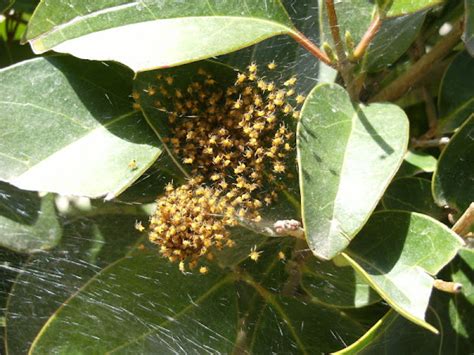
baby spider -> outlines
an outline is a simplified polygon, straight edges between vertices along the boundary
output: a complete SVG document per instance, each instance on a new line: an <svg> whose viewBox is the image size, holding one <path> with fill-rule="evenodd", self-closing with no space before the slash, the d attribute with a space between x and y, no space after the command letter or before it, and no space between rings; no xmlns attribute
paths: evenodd
<svg viewBox="0 0 474 355"><path fill-rule="evenodd" d="M264 252L260 251L256 251L257 247L255 244L255 246L251 248L251 251L249 255L250 259L256 262L257 262L260 257L260 255Z"/></svg>
<svg viewBox="0 0 474 355"><path fill-rule="evenodd" d="M132 170L136 170L138 167L137 161L134 159L132 160L128 163L128 166L131 171Z"/></svg>
<svg viewBox="0 0 474 355"><path fill-rule="evenodd" d="M145 227L143 226L141 221L136 221L135 224L135 229L139 231L139 232L143 232L145 229Z"/></svg>

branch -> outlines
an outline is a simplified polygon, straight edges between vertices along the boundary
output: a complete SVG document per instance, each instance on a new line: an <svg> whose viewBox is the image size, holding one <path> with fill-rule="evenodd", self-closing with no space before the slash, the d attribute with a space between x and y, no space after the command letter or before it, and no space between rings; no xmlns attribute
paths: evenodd
<svg viewBox="0 0 474 355"><path fill-rule="evenodd" d="M433 47L431 51L425 55L419 60L402 75L392 82L381 91L369 100L369 102L394 101L402 96L419 81L431 70L434 63L439 60L445 57L459 41L463 31L461 23L457 23L453 28L452 31Z"/></svg>
<svg viewBox="0 0 474 355"><path fill-rule="evenodd" d="M307 50L314 56L329 66L335 69L337 68L335 66L325 53L318 48L315 44L302 33L298 31L290 32L290 36L298 43Z"/></svg>
<svg viewBox="0 0 474 355"><path fill-rule="evenodd" d="M462 284L454 282L450 282L439 279L435 279L433 286L437 289L444 292L451 293L455 293L453 294L459 293L462 289Z"/></svg>
<svg viewBox="0 0 474 355"><path fill-rule="evenodd" d="M334 4L334 0L325 0L328 16L328 20L338 59L337 67L343 79L346 86L348 92L352 100L357 100L358 98L354 85L352 71L352 66L347 57L345 51L342 40L341 39L338 22Z"/></svg>
<svg viewBox="0 0 474 355"><path fill-rule="evenodd" d="M474 222L474 202L472 202L465 212L463 214L458 220L452 228L453 231L462 237L466 237L469 233L470 229Z"/></svg>
<svg viewBox="0 0 474 355"><path fill-rule="evenodd" d="M411 142L412 144L412 148L427 148L440 147L448 144L451 138L447 137L439 137L441 138L429 139L420 139L412 138Z"/></svg>
<svg viewBox="0 0 474 355"><path fill-rule="evenodd" d="M340 63L347 61L346 55L340 35L339 28L336 11L334 5L334 0L325 0L328 15L328 19L331 31L335 46L337 55Z"/></svg>
<svg viewBox="0 0 474 355"><path fill-rule="evenodd" d="M376 15L362 38L353 53L354 60L356 60L360 59L364 55L366 50L373 39L378 32L382 24L382 22L378 14L376 14Z"/></svg>

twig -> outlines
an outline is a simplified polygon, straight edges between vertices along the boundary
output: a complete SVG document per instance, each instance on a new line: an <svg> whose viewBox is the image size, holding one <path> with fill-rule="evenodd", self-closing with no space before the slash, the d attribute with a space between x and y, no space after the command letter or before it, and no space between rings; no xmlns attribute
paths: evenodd
<svg viewBox="0 0 474 355"><path fill-rule="evenodd" d="M426 86L423 86L421 89L422 95L425 102L425 108L428 121L429 130L423 136L423 138L429 138L433 137L433 132L437 131L436 130L438 118L437 120L437 113L436 106L434 102L433 98Z"/></svg>
<svg viewBox="0 0 474 355"><path fill-rule="evenodd" d="M376 14L369 27L356 47L354 51L353 56L355 60L362 58L366 50L373 39L378 32L381 26L382 22L379 15Z"/></svg>
<svg viewBox="0 0 474 355"><path fill-rule="evenodd" d="M338 63L337 67L346 85L348 91L352 99L356 101L357 97L354 89L354 85L352 75L352 66L349 62L345 52L344 46L341 38L339 28L336 11L335 12L334 0L325 0L328 17L328 20L336 51L338 59Z"/></svg>
<svg viewBox="0 0 474 355"><path fill-rule="evenodd" d="M470 231L470 229L474 222L474 203L473 201L463 214L454 225L452 228L453 231L462 237L467 237Z"/></svg>
<svg viewBox="0 0 474 355"><path fill-rule="evenodd" d="M452 31L433 47L431 51L425 55L403 74L391 83L381 91L369 100L369 102L394 101L402 96L412 87L418 82L429 72L436 61L444 58L459 41L463 31L461 23L457 23L453 28Z"/></svg>
<svg viewBox="0 0 474 355"><path fill-rule="evenodd" d="M438 279L436 281L435 279L433 286L437 289L444 292L451 293L455 293L453 294L459 293L462 289L462 284L454 282L450 282Z"/></svg>
<svg viewBox="0 0 474 355"><path fill-rule="evenodd" d="M324 52L320 49L309 39L302 33L298 31L290 32L290 36L298 43L312 54L317 58L326 64L335 69L337 69L335 65Z"/></svg>
<svg viewBox="0 0 474 355"><path fill-rule="evenodd" d="M333 39L335 44L336 52L340 62L343 62L347 60L346 55L343 44L340 34L337 16L334 5L334 0L325 0L330 28Z"/></svg>
<svg viewBox="0 0 474 355"><path fill-rule="evenodd" d="M446 145L449 143L450 139L449 137L440 137L442 138L430 139L417 139L413 138L411 141L412 145L412 148L427 148L438 147Z"/></svg>
<svg viewBox="0 0 474 355"><path fill-rule="evenodd" d="M427 140L434 137L436 134L437 120L437 111L436 106L432 97L426 85L421 84L420 90L422 98L425 104L425 110L428 122L429 130L418 139L420 140ZM418 61L422 56L426 54L425 45L420 35L419 37L415 42L413 48L411 52L411 58L413 62Z"/></svg>

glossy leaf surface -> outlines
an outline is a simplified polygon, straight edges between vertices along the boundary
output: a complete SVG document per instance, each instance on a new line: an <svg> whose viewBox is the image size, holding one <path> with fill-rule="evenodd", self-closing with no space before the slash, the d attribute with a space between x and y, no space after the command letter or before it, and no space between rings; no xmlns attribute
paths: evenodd
<svg viewBox="0 0 474 355"><path fill-rule="evenodd" d="M0 145L0 163L5 168L0 171L0 178L22 189L55 192L63 194L97 197L108 194L115 196L132 184L155 160L161 153L160 144L139 112L133 110L129 97L131 90L131 78L129 73L118 67L97 63L85 63L69 57L51 57L27 61L0 71L0 85L3 95L0 101L0 129L3 133Z"/></svg>
<svg viewBox="0 0 474 355"><path fill-rule="evenodd" d="M461 212L467 209L470 203L474 201L474 127L474 115L472 115L451 139L450 143L444 149L439 159L439 163L436 171L433 177L432 185L433 193L436 202L441 206L447 205Z"/></svg>
<svg viewBox="0 0 474 355"><path fill-rule="evenodd" d="M40 198L36 192L29 192L18 189L6 183L0 182L0 246L17 252L26 253L43 251L54 247L59 241L61 237L61 229L57 219L54 201L54 196L50 195Z"/></svg>
<svg viewBox="0 0 474 355"><path fill-rule="evenodd" d="M431 191L431 184L429 180L421 178L410 177L406 178L400 178L393 181L387 189L382 199L382 203L385 208L389 210L402 210L422 213L430 216L436 219L441 220L445 218L447 213L434 202Z"/></svg>
<svg viewBox="0 0 474 355"><path fill-rule="evenodd" d="M376 212L343 255L348 261L367 281L380 295L392 307L403 316L413 322L430 330L435 331L434 327L425 321L425 314L432 290L433 280L432 275L436 275L456 254L459 249L464 243L458 236L441 223L425 215L400 211Z"/></svg>
<svg viewBox="0 0 474 355"><path fill-rule="evenodd" d="M353 105L344 89L337 85L322 84L315 87L308 97L302 109L302 117L298 125L297 142L303 222L308 243L314 254L322 259L330 259L343 250L364 224L400 165L404 156L408 138L408 124L406 116L399 107L389 104L374 104L369 106Z"/></svg>
<svg viewBox="0 0 474 355"><path fill-rule="evenodd" d="M338 266L333 261L320 261L315 258L311 258L304 266L302 276L302 287L311 295L313 302L343 308L354 308L363 307L376 302L381 298L371 288L367 283L350 265Z"/></svg>
<svg viewBox="0 0 474 355"><path fill-rule="evenodd" d="M452 132L458 128L474 111L474 80L471 79L474 77L474 59L465 51L456 56L447 69L442 80L438 97L438 107L440 117L438 131L441 133Z"/></svg>
<svg viewBox="0 0 474 355"><path fill-rule="evenodd" d="M8 351L12 354L18 354L27 353L29 348L37 334L52 314L75 292L103 268L128 253L141 236L134 227L135 221L144 217L130 214L93 215L88 218L78 218L66 219L63 225L64 233L60 244L49 253L35 254L17 275L14 286L8 300L6 319L6 330Z"/></svg>
<svg viewBox="0 0 474 355"><path fill-rule="evenodd" d="M472 250L461 249L458 256L444 270L445 275L450 277L445 279L463 283L463 288L462 292L455 295L434 291L430 301L430 306L427 313L427 319L440 330L440 335L435 335L409 322L394 311L390 311L363 336L359 340L337 354L372 354L376 353L393 354L426 354L431 353L461 355L474 352L474 344L470 338L474 331L473 292L474 288L471 277L474 269L474 254Z"/></svg>
<svg viewBox="0 0 474 355"><path fill-rule="evenodd" d="M403 162L397 174L397 177L403 177L416 175L423 172L430 173L434 172L437 164L437 159L431 155L423 152L410 150L406 154Z"/></svg>
<svg viewBox="0 0 474 355"><path fill-rule="evenodd" d="M51 49L59 52L68 53L84 59L105 60L115 60L128 66L136 72L182 64L234 51L273 36L293 32L293 26L282 4L277 0L261 0L255 1L239 0L181 1L169 0L157 2L153 1L140 2L116 0L87 3L80 0L69 0L61 2L46 0L39 5L31 21L27 37L36 53L42 53Z"/></svg>
<svg viewBox="0 0 474 355"><path fill-rule="evenodd" d="M254 354L263 351L285 352L294 351L311 353L332 351L342 348L344 342L349 342L366 329L348 316L333 309L305 303L272 294L248 275L244 276L245 283L238 282L235 274L224 273L214 266L209 274L203 276L197 272L183 275L176 266L152 254L145 252L119 260L105 269L95 277L61 308L54 315L39 334L31 350L33 354L53 349L64 352L80 348L84 351L95 351L115 353L144 352L181 352L185 353L209 351L229 352L246 349ZM275 275L274 266L269 266L270 274ZM336 331L340 334L338 338L329 336ZM269 344L266 340L270 336L274 341ZM281 270L283 266L280 262L277 268ZM91 302L92 298L101 302Z"/></svg>
<svg viewBox="0 0 474 355"><path fill-rule="evenodd" d="M389 3L390 5L388 13L388 16L398 16L419 11L428 8L441 4L443 0L395 0L393 1L385 1L385 3Z"/></svg>

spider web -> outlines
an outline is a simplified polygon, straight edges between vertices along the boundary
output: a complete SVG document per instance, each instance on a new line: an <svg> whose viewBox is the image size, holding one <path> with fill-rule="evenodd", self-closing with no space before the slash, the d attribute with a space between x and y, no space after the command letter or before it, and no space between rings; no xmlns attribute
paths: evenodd
<svg viewBox="0 0 474 355"><path fill-rule="evenodd" d="M112 202L56 195L55 201L62 237L60 243L52 249L27 255L2 249L0 272L4 281L1 285L0 295L5 315L2 320L4 347L0 352L8 354L26 354L33 346L38 352L61 353L94 353L111 352L144 353L221 353L249 351L255 353L318 353L334 351L349 345L363 334L386 310L382 304L360 310L341 310L336 307L319 304L300 296L288 280L288 276L295 272L291 265L293 241L263 237L240 231L240 247L234 252L225 254L209 265L211 272L206 277L195 273L182 275L175 266L162 261L153 247L148 244L145 236L134 228L135 221L146 221L152 208L150 204L169 181L176 181L176 171L167 157L163 155L136 184ZM306 94L320 81L336 80L334 71L318 61L289 37L278 36L251 47L215 59L243 70L250 62L263 63L277 62L278 66L273 75L277 82L296 74L298 91ZM284 3L297 28L315 43L321 44L320 27L319 1L288 0ZM247 259L248 251L256 244L263 252L261 259L256 263ZM326 280L320 289L331 295L339 286ZM13 204L13 215L27 217L28 211ZM344 18L367 15L349 5L345 11L354 11ZM244 272L250 276L246 282L234 275ZM7 204L10 198L3 195L0 200ZM83 348L73 347L69 344L84 344ZM280 207L276 206L274 212L281 215ZM283 251L286 259L276 257ZM297 183L291 189L297 194ZM38 210L31 212L38 219Z"/></svg>

